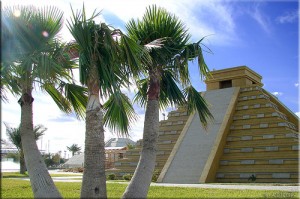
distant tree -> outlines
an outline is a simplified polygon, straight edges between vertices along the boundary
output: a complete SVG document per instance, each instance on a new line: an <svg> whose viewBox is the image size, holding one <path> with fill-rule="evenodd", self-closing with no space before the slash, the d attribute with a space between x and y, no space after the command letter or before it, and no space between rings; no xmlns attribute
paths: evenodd
<svg viewBox="0 0 300 199"><path fill-rule="evenodd" d="M10 142L15 145L19 152L20 156L20 174L25 174L26 170L26 166L25 161L22 144L21 139L20 127L16 128L9 127L9 125L5 123L7 135ZM36 127L35 125L33 129L35 140L37 140L42 136L44 135L44 132L48 129L41 125L37 125Z"/></svg>
<svg viewBox="0 0 300 199"><path fill-rule="evenodd" d="M6 144L6 140L2 139L1 140L1 145L2 145Z"/></svg>
<svg viewBox="0 0 300 199"><path fill-rule="evenodd" d="M5 158L12 158L14 162L20 162L20 155L17 151L17 153L10 153L6 154Z"/></svg>
<svg viewBox="0 0 300 199"><path fill-rule="evenodd" d="M60 161L61 157L59 153L57 153L53 155L52 158L53 161L55 165L59 165L60 163Z"/></svg>
<svg viewBox="0 0 300 199"><path fill-rule="evenodd" d="M81 146L80 148L77 144L74 144L70 146L67 146L67 148L71 153L72 151L72 155L73 157L75 153L80 151L81 150Z"/></svg>
<svg viewBox="0 0 300 199"><path fill-rule="evenodd" d="M51 157L50 154L46 154L44 155L43 156L44 160L47 167L49 167L55 164L55 163Z"/></svg>
<svg viewBox="0 0 300 199"><path fill-rule="evenodd" d="M135 145L133 144L127 143L127 147L126 145L127 149L135 149Z"/></svg>

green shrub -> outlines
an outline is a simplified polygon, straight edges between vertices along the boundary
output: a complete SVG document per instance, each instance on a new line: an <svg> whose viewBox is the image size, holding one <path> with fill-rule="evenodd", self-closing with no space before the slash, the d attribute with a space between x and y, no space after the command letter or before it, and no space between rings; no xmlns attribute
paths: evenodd
<svg viewBox="0 0 300 199"><path fill-rule="evenodd" d="M130 181L133 175L131 174L125 174L124 176L123 174L123 179L127 181Z"/></svg>
<svg viewBox="0 0 300 199"><path fill-rule="evenodd" d="M6 154L5 158L12 158L14 162L20 162L20 156L19 152L15 153L10 153Z"/></svg>
<svg viewBox="0 0 300 199"><path fill-rule="evenodd" d="M158 176L159 178L160 172L157 170L156 169L153 173L152 180L152 182L157 182Z"/></svg>
<svg viewBox="0 0 300 199"><path fill-rule="evenodd" d="M257 178L256 177L253 173L248 179L248 181L252 180L250 181L255 182Z"/></svg>
<svg viewBox="0 0 300 199"><path fill-rule="evenodd" d="M109 180L116 180L116 175L113 173L109 174L107 176L108 181Z"/></svg>

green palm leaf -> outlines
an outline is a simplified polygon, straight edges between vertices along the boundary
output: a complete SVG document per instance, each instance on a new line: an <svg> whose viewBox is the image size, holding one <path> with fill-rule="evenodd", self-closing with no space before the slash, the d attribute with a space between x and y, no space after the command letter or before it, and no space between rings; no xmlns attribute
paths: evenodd
<svg viewBox="0 0 300 199"><path fill-rule="evenodd" d="M208 105L204 99L201 95L194 87L190 86L186 88L185 88L183 92L187 100L187 109L188 113L191 113L197 110L198 112L201 123L202 124L204 128L206 128L208 123L207 119L213 119L213 117L209 110Z"/></svg>
<svg viewBox="0 0 300 199"><path fill-rule="evenodd" d="M115 92L113 96L112 94L109 99L107 101L103 106L104 112L105 110L104 120L104 124L108 126L108 127L112 129L112 132L114 132L118 135L124 135L128 136L129 134L130 124L135 121L136 121L137 117L130 101L128 97L124 94L120 92Z"/></svg>
<svg viewBox="0 0 300 199"><path fill-rule="evenodd" d="M66 113L71 113L72 111L70 104L59 90L52 84L44 84L43 87L44 90L49 94L60 110L64 111Z"/></svg>
<svg viewBox="0 0 300 199"><path fill-rule="evenodd" d="M87 88L77 85L68 83L64 83L63 85L64 87L66 99L69 101L76 114L78 118L84 119L85 117L85 112L88 99L87 94L88 96Z"/></svg>
<svg viewBox="0 0 300 199"><path fill-rule="evenodd" d="M169 106L182 105L185 103L192 103L188 106L189 112L196 110L203 110L203 114L200 118L204 125L207 125L205 118L210 118L211 116L208 109L204 107L206 104L204 100L192 86L191 88L190 74L188 65L190 61L197 59L198 67L201 79L209 75L209 70L204 60L201 45L207 48L207 52L211 52L209 48L202 44L205 37L194 43L189 42L190 36L185 26L175 15L171 14L163 8L159 8L154 5L147 8L142 20L130 20L126 25L129 37L143 45L149 43L158 39L162 39L162 44L160 48L153 48L149 53L152 59L151 65L146 66L148 72L157 68L161 71L160 82L160 94L159 96L160 108L164 108ZM139 90L134 99L136 103L138 101L143 106L145 106L147 101L147 91L149 84L149 74L143 73L145 78L137 82ZM196 97L193 100L191 96ZM198 102L195 100L201 100Z"/></svg>
<svg viewBox="0 0 300 199"><path fill-rule="evenodd" d="M105 124L119 133L122 131L126 134L128 134L128 129L124 127L126 126L130 127L130 122L134 122L134 111L127 97L121 94L120 87L130 85L129 78L132 76L138 77L145 71L140 67L142 62L148 64L151 60L147 51L142 45L123 34L120 30L116 29L104 23L96 24L94 19L101 14L95 10L93 14L90 18L86 18L85 8L83 7L82 12L74 12L72 9L72 17L67 23L68 28L76 41L79 58L80 80L81 83L90 89L94 83L98 80L100 96L103 99L110 99L105 103L104 108L106 115L104 118ZM97 74L91 72L93 67L97 68ZM111 119L109 114L117 116ZM91 78L95 82L88 82Z"/></svg>
<svg viewBox="0 0 300 199"><path fill-rule="evenodd" d="M21 136L20 126L17 128L10 127L7 123L4 123L6 128L6 131L9 141L16 146L17 149L20 150L22 149ZM39 138L44 135L47 128L46 128L42 125L35 125L33 129L35 140L41 139Z"/></svg>

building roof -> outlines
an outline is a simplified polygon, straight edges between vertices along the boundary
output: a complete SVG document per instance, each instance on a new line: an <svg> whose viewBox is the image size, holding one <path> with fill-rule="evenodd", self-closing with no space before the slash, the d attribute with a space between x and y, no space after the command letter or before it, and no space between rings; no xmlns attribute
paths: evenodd
<svg viewBox="0 0 300 199"><path fill-rule="evenodd" d="M73 156L65 163L63 164L68 165L78 165L83 166L84 158L84 153L80 153L82 154L78 154Z"/></svg>
<svg viewBox="0 0 300 199"><path fill-rule="evenodd" d="M128 138L112 138L106 142L105 145L105 150L110 150L108 151L117 150L123 150L127 145L128 144L135 145L135 142ZM74 165L83 166L84 158L84 153L80 153L82 154L75 155L68 160L65 164L66 165Z"/></svg>
<svg viewBox="0 0 300 199"><path fill-rule="evenodd" d="M135 145L135 142L128 138L113 138L109 139L105 144L105 147L126 147L128 144Z"/></svg>

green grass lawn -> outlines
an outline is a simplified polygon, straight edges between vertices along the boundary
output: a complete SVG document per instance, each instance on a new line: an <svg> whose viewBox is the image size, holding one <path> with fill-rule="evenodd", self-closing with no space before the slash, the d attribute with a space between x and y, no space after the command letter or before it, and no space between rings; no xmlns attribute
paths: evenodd
<svg viewBox="0 0 300 199"><path fill-rule="evenodd" d="M3 172L2 174L1 172L1 177L4 178L24 178L29 177L26 171L26 174L21 174L18 172ZM54 173L56 174L50 174L50 176L55 177L59 177L74 176L79 176L83 174L80 174L74 173L66 174L62 174L56 173L58 174Z"/></svg>
<svg viewBox="0 0 300 199"><path fill-rule="evenodd" d="M274 191L240 190L211 189L197 188L164 187L152 186L149 191L148 198L298 198L300 194L296 192ZM33 198L30 182L18 179L1 178L1 198ZM80 198L80 192L81 182L55 182L56 185L64 198ZM120 198L125 189L127 185L118 183L107 183L107 188L108 198Z"/></svg>

